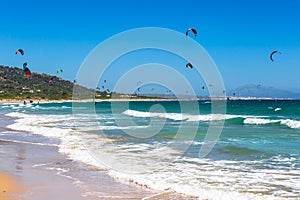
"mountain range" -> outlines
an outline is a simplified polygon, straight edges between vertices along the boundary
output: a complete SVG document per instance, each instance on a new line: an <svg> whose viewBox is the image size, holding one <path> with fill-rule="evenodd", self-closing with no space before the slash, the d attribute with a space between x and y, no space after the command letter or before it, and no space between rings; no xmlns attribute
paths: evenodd
<svg viewBox="0 0 300 200"><path fill-rule="evenodd" d="M300 93L291 92L287 90L278 89L270 86L264 86L260 84L248 84L236 88L230 91L230 95L229 93L228 96L245 97L265 98L287 98L300 99Z"/></svg>

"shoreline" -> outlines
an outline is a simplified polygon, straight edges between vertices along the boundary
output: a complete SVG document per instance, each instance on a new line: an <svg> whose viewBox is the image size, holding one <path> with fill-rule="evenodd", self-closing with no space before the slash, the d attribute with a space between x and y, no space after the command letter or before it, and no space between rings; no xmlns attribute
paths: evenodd
<svg viewBox="0 0 300 200"><path fill-rule="evenodd" d="M9 160L10 163L6 163L7 166L0 166L0 187L1 191L0 196L0 200L50 200L54 199L61 200L69 199L76 200L121 199L128 200L165 200L172 199L183 200L185 199L194 200L198 199L198 197L177 193L173 191L158 191L127 181L121 180L119 181L109 176L105 170L99 169L93 169L98 177L97 187L88 184L84 185L82 181L76 177L71 176L68 174L79 173L78 169L84 171L88 168L94 168L91 166L84 166L85 164L70 160L58 152L54 151L56 147L25 143L19 143L15 141L0 140L1 145L0 152L6 145L11 147L5 151L14 151L13 148L18 148L17 146L21 145L23 149L22 161L18 161L21 157L10 155L0 155L0 161ZM72 163L73 168L67 168L58 164L61 163ZM15 168L9 169L9 166L16 164ZM73 167L74 163L80 166L80 168ZM46 150L47 156L41 156ZM54 168L53 165L59 165ZM100 190L95 190L96 187Z"/></svg>
<svg viewBox="0 0 300 200"><path fill-rule="evenodd" d="M157 99L152 98L136 99L124 98L120 98L118 99L96 99L76 100L31 100L34 102L32 102L33 104L40 103L62 103L71 102L69 103L76 102L84 102L82 103L89 102L113 102L132 101L170 101L174 101L178 99L174 99L156 98ZM0 99L0 103L7 104L14 104L21 103L21 105L24 101L9 99L2 99L1 101ZM30 103L28 99L26 102L26 103Z"/></svg>
<svg viewBox="0 0 300 200"><path fill-rule="evenodd" d="M235 177L241 178L243 182L239 187L246 187L248 191L231 191L227 193L227 190L223 190L223 187L213 189L212 197L209 190L200 190L201 186L201 180L194 180L195 175L201 175L202 171L198 166L201 167L203 162L201 161L193 163L195 161L188 158L186 161L192 163L195 168L186 172L191 175L186 177L185 166L174 167L171 165L166 165L161 176L155 173L145 173L147 176L136 177L125 172L124 174L114 173L113 167L108 170L104 170L105 166L98 162L89 162L88 157L83 150L76 152L77 149L81 150L82 146L77 142L76 137L77 132L65 132L63 127L73 127L64 125L69 124L68 117L59 124L55 122L62 120L61 116L56 118L51 116L49 120L47 115L57 112L58 108L66 107L70 110L70 103L67 104L46 104L38 106L35 105L31 106L42 110L44 106L48 108L46 112L41 112L45 117L40 116L30 117L30 112L36 113L30 108L25 108L21 105L2 105L3 113L16 113L12 115L2 115L0 118L0 163L2 163L0 167L0 172L5 172L5 166L9 167L9 174L13 175L15 169L17 171L17 175L21 173L27 177L31 177L29 182L35 179L39 181L34 185L40 185L45 182L45 190L49 191L53 191L58 194L60 188L53 187L53 182L65 182L71 192L75 190L77 193L76 197L71 198L76 200L82 197L87 200L94 200L94 198L107 199L108 195L110 199L188 199L214 199L213 195L230 197L230 196L250 198L251 197L256 197L256 194L251 193L252 187L251 185L248 190L246 183L249 181L254 181L254 179L243 179L239 175L241 170L231 171ZM283 125L292 128L283 132L283 135L292 133L294 129L298 130L299 119L293 119L286 121L279 112L273 116L281 117L278 122L276 118L267 117L260 126L265 126L270 127L270 122L273 129L273 122L277 123L272 131ZM273 101L271 107L267 107L269 102L262 102L264 106L261 113L256 113L253 121L248 123L240 120L230 127L235 129L238 125L243 129L245 124L254 124L259 121L259 118L264 118L265 110L270 110L270 114L278 112L273 108L280 109L285 107L281 104L284 103L292 104L294 108L294 103L299 104L299 102L277 102ZM242 153L235 153L241 148L228 146L229 148L225 147L224 152L230 152L231 156L243 156L240 158L245 158L245 153L252 152L252 149L242 149ZM81 138L86 140L90 144L95 144L95 148L99 148L98 154L105 150L112 151L112 146L101 148L102 138L97 142L96 138ZM245 111L241 110L242 118L249 119L254 113L248 114L249 110L258 106L250 102L239 102L244 104ZM296 181L293 177L288 174L281 180L276 180L276 187L277 191L281 192L279 185L289 186L289 179ZM138 147L144 152L148 151L149 147L144 148L143 145L138 146L128 145L122 146L114 151L119 154L119 149L122 151L131 151L132 146L134 151ZM216 170L222 170L223 166L218 166L205 176L214 178ZM243 166L244 163L235 162L231 162L231 157L229 157L228 168L232 166ZM181 181L176 175L173 183L172 173L175 172L182 172L183 176L180 176L184 182L178 182ZM257 194L257 198L262 198L266 195L266 200L275 193L269 192L265 194ZM53 178L53 176L59 176L59 179L53 181L45 181L39 177ZM193 194L201 197L188 197L172 191L177 191L186 194ZM132 166L132 163L143 161L143 159L139 160L139 156L124 167ZM3 152L9 152L9 149L5 147L13 146L11 153L3 157ZM12 165L8 165L2 162L11 159L15 160ZM51 140L52 133L61 132L61 134L54 137L56 141ZM114 118L103 116L102 119L106 119L105 122L111 122ZM260 171L256 171L253 175L250 170L247 175L256 177ZM206 166L215 166L214 161L208 161ZM274 157L275 156L271 155L267 163L273 163ZM34 194L41 193L45 195L43 191L34 189ZM42 129L46 123L46 127L53 128L46 131ZM145 166L149 163L147 158L144 162L140 162ZM285 196L281 193L277 193L278 199ZM193 179L200 187L192 185L195 182L188 182ZM45 160L40 161L41 158L35 153L43 156ZM286 156L279 160L285 163ZM298 191L289 194L292 198ZM24 162L29 164L25 171ZM290 157L297 160L297 157L290 154ZM290 192L288 186L283 192ZM153 148L155 152L158 149L156 144ZM112 127L112 123L107 123L107 127ZM273 170L268 171L268 173L273 176ZM153 158L161 158L160 150L157 157ZM250 162L249 168L251 171L253 165ZM113 141L118 145L118 141L122 141L117 139ZM235 178L230 175L223 178ZM6 126L9 124L16 123L14 126ZM108 157L101 157L103 162ZM43 175L36 178L36 174L41 174ZM105 102L104 107L110 105ZM239 118L241 116L236 116L232 119ZM278 168L279 172L282 173L281 168ZM13 119L21 119L14 122ZM107 132L115 134L115 131ZM187 184L187 190L183 187ZM24 199L25 200L32 200L32 198ZM150 189L154 187L157 191ZM55 160L62 157L62 160ZM43 140L47 138L51 138L49 140ZM35 174L30 172L35 170ZM177 179L176 185L173 184ZM126 157L117 157L121 159ZM268 189L272 187L271 183ZM57 130L60 126L62 129ZM225 163L227 167L227 159ZM145 104L141 103L142 107ZM230 186L224 188L228 189ZM22 113L25 111L24 116ZM98 108L102 106L100 104ZM281 143L285 145L287 143ZM254 157L248 157L251 159ZM120 160L114 160L118 162ZM28 195L25 192L23 194ZM256 133L254 136L257 137ZM69 135L70 137L65 137ZM130 156L131 154L126 154ZM276 160L278 159L276 155Z"/></svg>
<svg viewBox="0 0 300 200"><path fill-rule="evenodd" d="M13 134L20 132L15 130L6 128L7 124L14 123L12 118L3 116L0 120L0 133L7 133L13 138L6 138L0 135L0 170L0 175L3 174L9 178L4 180L13 180L14 184L8 188L7 181L5 181L4 190L9 192L4 192L6 196L0 196L2 200L41 200L39 199L50 200L54 199L61 200L67 199L80 200L116 199L145 200L155 200L160 199L164 200L171 199L189 199L193 200L198 198L170 191L157 191L147 187L125 180L118 180L110 176L106 170L69 159L67 155L59 153L57 144L46 144L35 142L30 142L14 139Z"/></svg>
<svg viewBox="0 0 300 200"><path fill-rule="evenodd" d="M9 141L4 141L0 139L1 146L1 150L6 149L4 150L8 153L1 155L0 160L6 164L0 167L0 173L4 172L10 177L16 177L14 180L14 184L11 184L11 191L13 192L8 193L8 200L38 200L43 199L47 200L56 199L65 199L84 200L81 194L73 184L71 179L68 179L58 175L57 172L49 170L38 169L39 162L45 162L47 158L55 162L64 162L62 157L53 158L55 157L49 157L54 152L48 147L27 143L27 144ZM43 160L42 157L46 150L48 157ZM95 200L91 198L86 198L86 200ZM17 151L17 156L12 154ZM17 189L21 186L22 189ZM12 169L11 166L15 166Z"/></svg>
<svg viewBox="0 0 300 200"><path fill-rule="evenodd" d="M249 101L274 101L272 100L279 101L295 101L300 100L300 99L286 98L269 98L259 97L261 98L253 97L237 97L229 96L227 97L212 97L190 98L184 98L180 99L176 98L124 98L102 99L89 99L77 100L69 99L53 100L49 100L45 99L41 100L33 99L31 103L35 104L38 103L62 103L71 102L69 103L76 102L117 102L128 101L133 102L152 101L214 101L212 100L221 101L236 101L240 100ZM0 103L7 104L11 104L22 103L25 101L24 100L8 99L2 99L1 98ZM25 100L26 104L27 103L30 103L30 100Z"/></svg>

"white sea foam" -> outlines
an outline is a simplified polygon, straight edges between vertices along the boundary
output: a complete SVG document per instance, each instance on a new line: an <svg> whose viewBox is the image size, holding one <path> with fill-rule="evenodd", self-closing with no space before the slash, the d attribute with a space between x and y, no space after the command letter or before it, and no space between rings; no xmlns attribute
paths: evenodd
<svg viewBox="0 0 300 200"><path fill-rule="evenodd" d="M133 110L127 110L123 112L123 114L136 117L145 117L143 118L156 117L165 118L175 120L187 120L188 118L189 117L182 115L184 114L178 113L161 113L149 112L145 112Z"/></svg>
<svg viewBox="0 0 300 200"><path fill-rule="evenodd" d="M72 129L64 129L56 127L55 124L58 120L59 119L54 116L48 115L28 115L23 113L14 112L6 114L6 115L12 117L16 117L20 118L16 120L16 123L9 125L8 124L8 128L15 129L13 130L25 131L40 135L42 135L48 137L60 138L64 135L69 131ZM65 117L61 116L60 115L61 119L65 118Z"/></svg>
<svg viewBox="0 0 300 200"><path fill-rule="evenodd" d="M288 119L284 120L281 120L281 124L287 125L288 127L297 129L300 128L300 121L299 121Z"/></svg>
<svg viewBox="0 0 300 200"><path fill-rule="evenodd" d="M98 125L98 127L95 123L95 126L90 126L80 127L76 128L82 131L89 131L106 130L129 130L142 129L150 127L148 126L123 126L125 127L117 126L104 126Z"/></svg>
<svg viewBox="0 0 300 200"><path fill-rule="evenodd" d="M278 123L281 121L279 120L264 119L260 118L247 118L242 122L245 124L251 124L258 125L267 124L274 123Z"/></svg>
<svg viewBox="0 0 300 200"><path fill-rule="evenodd" d="M70 109L73 107L67 106L49 106L51 107L40 106L40 104L35 104L25 103L27 104L21 103L9 103L7 104L3 104L2 108L10 108L16 110L28 109L29 108L35 110L57 110L66 109Z"/></svg>
<svg viewBox="0 0 300 200"><path fill-rule="evenodd" d="M34 105L36 106L32 106L31 109L42 110L59 110L66 109L70 109L73 107L65 106L56 106L46 107L38 105Z"/></svg>
<svg viewBox="0 0 300 200"><path fill-rule="evenodd" d="M93 129L98 126L94 119L87 115L82 116L75 118L71 115L32 115L14 112L6 115L13 117L18 117L15 124L9 126L13 129L29 131L49 137L59 138L61 142L59 149L60 152L67 155L70 159L98 167L107 169L109 174L116 178L130 180L141 185L146 185L151 188L159 190L170 190L182 193L199 196L202 199L281 199L281 197L291 197L296 195L300 195L300 170L293 168L274 168L271 164L269 168L262 169L255 167L259 164L261 166L276 162L288 164L294 161L297 158L275 157L268 160L252 161L231 161L223 160L215 161L207 159L180 157L176 156L182 153L162 143L118 143L117 139L111 139L101 135L84 133L70 128L61 128L66 126L71 128L70 120L75 120L85 126L81 129L89 128ZM199 120L208 121L215 120L236 118L242 116L236 115L205 115L197 116L185 115L174 113L151 113L127 110L124 114L133 116L144 117L154 116L177 120L184 120L188 121ZM275 120L247 116L243 116L244 122L250 124L281 123L291 127L300 127L299 122L294 120ZM101 127L107 130L111 130L118 127L109 125ZM199 142L193 145L200 145L203 143ZM260 193L267 193L270 195L263 195ZM135 128L144 128L142 125Z"/></svg>
<svg viewBox="0 0 300 200"><path fill-rule="evenodd" d="M211 114L195 115L176 113L163 113L147 112L132 110L127 110L122 113L129 116L138 117L145 117L143 118L156 117L170 119L174 120L178 120L195 121L214 121L231 119L236 118L245 118L249 116L244 115L240 115L220 114Z"/></svg>
<svg viewBox="0 0 300 200"><path fill-rule="evenodd" d="M246 117L248 116L238 115L222 114L208 114L206 115L196 115L192 116L194 115L189 116L189 117L187 121L216 121L232 119L237 118L241 118Z"/></svg>
<svg viewBox="0 0 300 200"><path fill-rule="evenodd" d="M12 112L5 115L12 117L20 118L15 121L15 123L8 126L8 128L23 131L27 131L36 134L42 135L48 137L52 137L57 138L61 140L61 144L59 146L59 152L63 153L68 155L71 159L100 167L95 160L87 150L82 140L82 134L73 130L68 128L66 129L60 128L65 122L61 120L65 120L67 122L72 119L72 115L32 115L21 113L16 112ZM95 140L95 135L90 134L86 134L85 139L91 141ZM99 141L97 140L99 146L100 146Z"/></svg>
<svg viewBox="0 0 300 200"><path fill-rule="evenodd" d="M29 103L23 104L25 103L19 103L18 106L21 107L26 107L27 108L32 107L32 104L27 104Z"/></svg>
<svg viewBox="0 0 300 200"><path fill-rule="evenodd" d="M243 115L221 114L215 114L197 115L193 115L177 113L165 113L145 112L133 110L127 110L122 113L129 116L145 118L153 117L164 118L173 120L178 121L183 120L191 122L204 121L208 121L206 122L213 121L226 120L238 118L244 118L243 124L256 125L261 125L279 123L277 124L285 125L291 128L295 129L300 128L300 121L288 119L267 119L266 116L259 116Z"/></svg>
<svg viewBox="0 0 300 200"><path fill-rule="evenodd" d="M285 125L291 128L296 129L300 128L300 121L288 119L273 119L255 118L247 118L242 122L245 124L260 125L269 124L278 123L284 125Z"/></svg>
<svg viewBox="0 0 300 200"><path fill-rule="evenodd" d="M9 108L11 106L7 105L3 105L3 106L0 107L2 108Z"/></svg>
<svg viewBox="0 0 300 200"><path fill-rule="evenodd" d="M283 186L288 187L294 187L293 184L299 185L299 177L293 176L291 182L288 178L288 171L267 170L263 172L259 170L254 170L253 168L245 166L241 163L232 161L230 162L224 161L214 162L207 159L203 160L195 158L186 158L183 160L178 160L178 162L174 162L166 168L161 167L156 173L150 173L137 175L127 174L112 170L109 172L112 176L133 181L139 184L148 186L152 188L160 190L162 189L166 190L170 189L177 192L198 196L202 199L281 199L281 197L276 197L272 195L265 195L251 194L250 192L262 193L275 188L267 188L265 184L280 188ZM289 196L294 196L293 192L287 192ZM284 174L280 176L275 175L280 173ZM252 171L252 173L246 173L246 171ZM297 173L300 171L295 171L292 173ZM166 164L162 162L161 165Z"/></svg>
<svg viewBox="0 0 300 200"><path fill-rule="evenodd" d="M263 161L229 161L225 160L217 161L206 159L182 157L173 157L178 153L172 149L159 143L149 144L135 144L131 143L115 145L109 139L96 135L90 135L83 138L75 135L68 135L63 141L61 151L68 154L72 159L87 163L99 167L106 167L110 175L118 179L123 179L158 190L171 190L182 193L199 196L202 199L282 199L278 196L268 195L250 194L253 192L259 193L277 191L274 195L278 195L282 194L275 189L284 187L297 189L299 186L300 179L297 175L300 171L291 169L269 169L261 170L251 166ZM296 195L292 192L287 192L283 196L291 196ZM284 162L290 162L290 159L282 158L277 158ZM77 145L83 142L86 145ZM266 185L272 185L272 188L267 187Z"/></svg>

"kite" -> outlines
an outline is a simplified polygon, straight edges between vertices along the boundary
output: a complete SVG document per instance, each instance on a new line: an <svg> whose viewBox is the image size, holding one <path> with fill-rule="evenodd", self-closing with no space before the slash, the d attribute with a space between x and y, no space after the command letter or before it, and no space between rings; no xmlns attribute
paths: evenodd
<svg viewBox="0 0 300 200"><path fill-rule="evenodd" d="M186 66L186 68L191 68L192 70L193 66L191 63L187 63Z"/></svg>
<svg viewBox="0 0 300 200"><path fill-rule="evenodd" d="M197 30L193 28L189 28L186 32L186 35L187 37L190 31L193 32L194 36L197 36Z"/></svg>
<svg viewBox="0 0 300 200"><path fill-rule="evenodd" d="M270 55L270 59L273 63L274 62L273 57L273 55L277 53L280 54L282 53L278 51L273 51Z"/></svg>
<svg viewBox="0 0 300 200"><path fill-rule="evenodd" d="M24 66L26 67L23 67L23 70L29 80L31 77L31 72L28 67Z"/></svg>
<svg viewBox="0 0 300 200"><path fill-rule="evenodd" d="M21 53L19 54L24 55L24 51L21 49L17 49L15 53L16 54Z"/></svg>

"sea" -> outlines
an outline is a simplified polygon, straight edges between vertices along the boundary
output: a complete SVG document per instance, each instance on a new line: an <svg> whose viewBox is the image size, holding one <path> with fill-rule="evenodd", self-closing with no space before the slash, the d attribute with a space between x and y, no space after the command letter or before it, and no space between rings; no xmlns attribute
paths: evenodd
<svg viewBox="0 0 300 200"><path fill-rule="evenodd" d="M113 102L105 101L98 102L30 103L8 103L0 104L0 114L10 119L10 123L6 123L7 128L16 130L16 134L1 132L0 139L6 140L57 146L59 152L72 160L94 168L105 169L108 175L120 181L129 181L134 184L161 191L171 191L196 196L200 199L300 199L300 100L242 100L214 101L210 100L188 101L158 101L152 100L148 101ZM226 106L225 112L214 108L221 104ZM201 148L210 145L206 154L201 154ZM92 181L92 177L87 178L90 173L86 173L85 181Z"/></svg>

